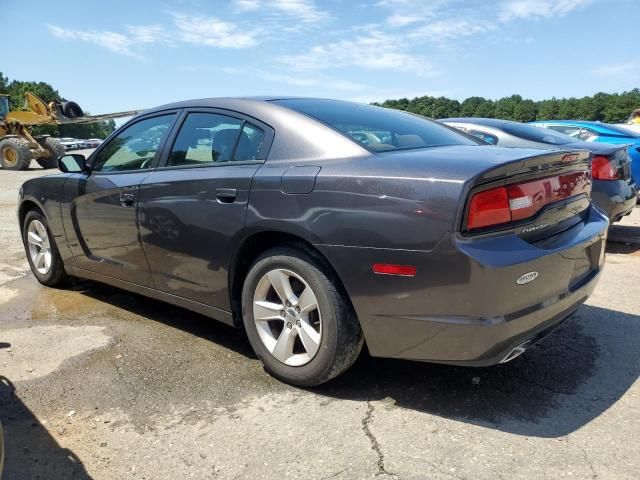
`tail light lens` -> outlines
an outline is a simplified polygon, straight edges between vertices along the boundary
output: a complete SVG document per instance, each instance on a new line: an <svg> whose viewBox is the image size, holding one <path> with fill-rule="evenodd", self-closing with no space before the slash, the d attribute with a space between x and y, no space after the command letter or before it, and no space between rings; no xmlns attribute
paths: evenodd
<svg viewBox="0 0 640 480"><path fill-rule="evenodd" d="M500 187L488 190L477 193L472 198L468 214L468 221L467 225L469 229L479 228L506 223L511 221L511 216L509 200L506 187Z"/></svg>
<svg viewBox="0 0 640 480"><path fill-rule="evenodd" d="M570 197L583 194L590 195L591 185L588 172L576 172L493 188L476 193L471 197L467 218L467 230L473 230L502 225L532 217L545 206Z"/></svg>
<svg viewBox="0 0 640 480"><path fill-rule="evenodd" d="M598 180L617 180L621 178L617 168L614 161L610 160L607 156L597 155L592 158L592 175L593 179Z"/></svg>

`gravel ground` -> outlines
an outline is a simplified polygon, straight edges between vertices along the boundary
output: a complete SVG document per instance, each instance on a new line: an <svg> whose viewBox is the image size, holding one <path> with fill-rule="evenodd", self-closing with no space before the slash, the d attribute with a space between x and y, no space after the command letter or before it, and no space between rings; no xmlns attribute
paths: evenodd
<svg viewBox="0 0 640 480"><path fill-rule="evenodd" d="M281 479L286 478L338 479L391 478L414 479L640 479L640 348L640 244L640 208L611 232L612 238L629 242L611 244L603 277L593 297L551 337L508 365L484 369L470 369L361 357L349 373L315 390L294 389L265 375L242 333L193 313L95 283L81 282L68 291L40 287L28 271L15 218L17 191L23 180L50 173L34 168L24 172L0 171L0 242L4 246L0 260L0 414L7 442L5 479L134 479L221 478Z"/></svg>

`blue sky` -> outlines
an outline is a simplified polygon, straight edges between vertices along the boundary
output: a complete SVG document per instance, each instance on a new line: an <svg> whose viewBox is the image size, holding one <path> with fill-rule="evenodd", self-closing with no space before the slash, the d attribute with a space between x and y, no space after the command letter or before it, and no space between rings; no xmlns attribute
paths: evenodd
<svg viewBox="0 0 640 480"><path fill-rule="evenodd" d="M102 1L0 0L2 23L0 38L3 49L0 71L12 79L48 81L63 94L94 114L152 106L188 98L241 95L307 95L368 101L425 95L442 95L461 100L472 95L496 98L516 93L532 99L589 95L598 91L617 92L640 86L640 3L636 0L273 0L178 1L116 0Z"/></svg>

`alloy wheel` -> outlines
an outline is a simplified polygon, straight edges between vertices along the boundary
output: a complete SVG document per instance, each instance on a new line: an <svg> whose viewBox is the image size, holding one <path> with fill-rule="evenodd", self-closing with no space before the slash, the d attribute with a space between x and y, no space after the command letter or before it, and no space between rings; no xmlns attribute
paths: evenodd
<svg viewBox="0 0 640 480"><path fill-rule="evenodd" d="M27 238L29 254L34 267L40 274L45 275L50 271L52 262L52 255L50 243L46 228L39 220L33 220L29 225L27 231Z"/></svg>
<svg viewBox="0 0 640 480"><path fill-rule="evenodd" d="M253 301L253 315L259 337L267 350L279 361L289 366L301 366L310 362L319 350L322 334L322 319L315 293L305 280L299 275L287 269L273 269L262 276L255 289Z"/></svg>

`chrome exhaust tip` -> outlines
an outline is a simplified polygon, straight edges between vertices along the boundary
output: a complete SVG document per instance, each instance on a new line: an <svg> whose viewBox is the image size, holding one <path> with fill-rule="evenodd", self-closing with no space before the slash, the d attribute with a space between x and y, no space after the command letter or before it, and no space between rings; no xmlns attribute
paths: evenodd
<svg viewBox="0 0 640 480"><path fill-rule="evenodd" d="M510 351L500 362L500 365L511 361L523 354L526 350L530 344L530 340L527 340Z"/></svg>

